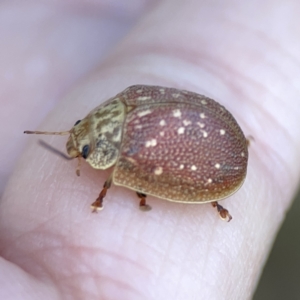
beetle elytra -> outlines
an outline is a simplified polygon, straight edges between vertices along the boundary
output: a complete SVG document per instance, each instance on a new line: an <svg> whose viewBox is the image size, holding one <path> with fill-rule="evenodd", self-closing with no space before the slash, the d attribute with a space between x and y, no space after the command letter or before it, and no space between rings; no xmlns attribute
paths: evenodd
<svg viewBox="0 0 300 300"><path fill-rule="evenodd" d="M151 209L146 203L146 194L174 202L189 203L204 203L211 202L217 209L221 218L229 221L231 217L228 211L216 202L234 194L242 185L246 177L248 158L248 142L233 116L221 105L208 97L187 91L157 86L135 85L128 88L91 111L84 119L77 121L70 131L60 132L24 131L29 134L44 134L69 135L66 147L70 157L79 159L77 174L79 175L80 158L85 159L93 168L103 170L113 167L113 171L105 183L100 195L92 205L93 211L101 210L103 206L103 199L112 183L116 185L123 186L135 191L140 199L140 208L146 210Z"/></svg>

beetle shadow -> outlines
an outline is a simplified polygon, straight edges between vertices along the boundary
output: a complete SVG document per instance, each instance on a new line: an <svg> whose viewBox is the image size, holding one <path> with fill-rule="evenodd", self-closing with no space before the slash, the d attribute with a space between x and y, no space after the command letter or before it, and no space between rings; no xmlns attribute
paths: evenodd
<svg viewBox="0 0 300 300"><path fill-rule="evenodd" d="M42 140L38 140L39 145L43 147L56 155L61 157L66 160L71 160L74 158L67 156L69 155L67 155L59 150L55 148L49 144Z"/></svg>

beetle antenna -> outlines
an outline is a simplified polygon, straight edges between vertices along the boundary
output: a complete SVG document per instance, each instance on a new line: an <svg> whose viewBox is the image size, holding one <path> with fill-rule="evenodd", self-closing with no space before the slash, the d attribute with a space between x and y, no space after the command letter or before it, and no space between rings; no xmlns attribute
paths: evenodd
<svg viewBox="0 0 300 300"><path fill-rule="evenodd" d="M51 135L65 135L70 134L70 131L53 132L40 131L24 131L24 134L36 134Z"/></svg>

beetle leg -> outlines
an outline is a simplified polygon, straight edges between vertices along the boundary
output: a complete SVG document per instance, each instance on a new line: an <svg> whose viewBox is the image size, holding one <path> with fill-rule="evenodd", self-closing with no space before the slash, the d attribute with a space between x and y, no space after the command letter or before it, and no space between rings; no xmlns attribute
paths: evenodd
<svg viewBox="0 0 300 300"><path fill-rule="evenodd" d="M112 181L111 176L109 179L105 181L103 188L100 193L96 201L91 204L92 212L97 212L103 209L103 200L106 195L107 191L111 186Z"/></svg>
<svg viewBox="0 0 300 300"><path fill-rule="evenodd" d="M79 176L80 176L80 172L81 162L81 158L82 157L78 156L78 164L76 170L76 175Z"/></svg>
<svg viewBox="0 0 300 300"><path fill-rule="evenodd" d="M213 201L215 202L212 202L212 206L217 208L219 215L222 220L227 221L229 222L232 218L232 216L230 215L228 210L224 208L220 205L219 205L217 201Z"/></svg>
<svg viewBox="0 0 300 300"><path fill-rule="evenodd" d="M144 211L148 211L151 210L151 205L150 207L147 203L146 205L146 199L147 195L139 192L136 192L138 197L141 199L140 202L139 206L140 210Z"/></svg>

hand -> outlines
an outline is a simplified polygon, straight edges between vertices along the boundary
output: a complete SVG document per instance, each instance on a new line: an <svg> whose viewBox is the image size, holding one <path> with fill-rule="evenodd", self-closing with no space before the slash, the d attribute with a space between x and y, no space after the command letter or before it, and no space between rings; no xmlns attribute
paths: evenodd
<svg viewBox="0 0 300 300"><path fill-rule="evenodd" d="M246 299L251 297L272 242L290 204L299 180L299 90L298 86L300 46L298 36L299 21L296 1L259 2L213 1L144 1L144 5L136 6L139 1L116 1L105 4L79 1L75 4L43 4L39 1L15 5L9 2L0 4L2 14L1 23L2 40L0 70L2 81L1 112L1 161L0 248L0 299ZM197 92L213 98L222 104L235 116L246 136L253 136L255 141L250 144L248 174L245 183L235 195L221 202L231 213L233 220L229 223L222 222L210 205L190 205L176 204L151 197L147 199L152 208L151 212L141 212L138 208L138 199L133 191L114 186L109 190L104 202L104 210L97 214L91 214L89 206L97 197L109 173L92 169L86 164L82 165L80 178L75 175L77 161L65 161L39 146L38 141L41 137L23 136L23 130L69 130L77 120L83 118L90 110L130 85L140 83L175 87ZM46 137L42 139L58 149L64 150L66 137Z"/></svg>

